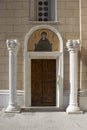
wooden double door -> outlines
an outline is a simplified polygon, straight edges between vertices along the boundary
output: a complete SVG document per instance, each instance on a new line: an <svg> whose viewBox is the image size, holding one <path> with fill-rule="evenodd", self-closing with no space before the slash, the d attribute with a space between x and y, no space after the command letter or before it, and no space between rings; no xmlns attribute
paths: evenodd
<svg viewBox="0 0 87 130"><path fill-rule="evenodd" d="M31 60L31 105L34 106L55 106L56 104L56 60L40 60L34 59L36 60Z"/></svg>

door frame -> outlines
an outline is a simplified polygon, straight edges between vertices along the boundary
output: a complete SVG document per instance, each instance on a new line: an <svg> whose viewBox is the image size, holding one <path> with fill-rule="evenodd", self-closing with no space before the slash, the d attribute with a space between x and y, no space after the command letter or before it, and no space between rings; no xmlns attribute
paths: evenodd
<svg viewBox="0 0 87 130"><path fill-rule="evenodd" d="M64 69L63 65L64 63L63 64L64 59L63 54L63 41L61 36L59 32L54 27L47 25L41 25L33 27L27 34L26 34L24 42L24 106L27 107L31 107L31 59L56 59L56 107L60 108L58 109L63 109L63 81L64 75L63 73ZM58 37L60 45L60 51L54 52L31 52L27 51L27 47L28 41L30 37L32 34L33 33L37 30L39 29L48 29L54 32Z"/></svg>

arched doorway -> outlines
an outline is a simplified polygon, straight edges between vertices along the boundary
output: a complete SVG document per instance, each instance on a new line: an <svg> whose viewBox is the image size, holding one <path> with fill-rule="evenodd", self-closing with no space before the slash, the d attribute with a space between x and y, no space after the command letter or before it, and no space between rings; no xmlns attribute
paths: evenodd
<svg viewBox="0 0 87 130"><path fill-rule="evenodd" d="M56 69L52 71L55 71L55 85L52 85L56 87L55 88L54 93L55 93L53 97L55 97L55 98L51 105L49 104L46 105L46 103L45 101L45 105L43 105L43 103L39 105L36 104L36 106L49 106L55 106L61 109L63 108L63 43L62 38L60 34L56 29L51 26L46 25L42 25L34 27L26 34L24 44L24 88L25 94L24 96L25 106L28 107L32 106L33 102L32 104L32 67L35 61L37 62L38 60L39 64L45 65L43 66L48 66L54 62L53 68L55 68ZM40 47L39 41L41 40L40 37L44 31L47 36L47 41L49 41L53 40L53 38L52 37L57 37L55 38L54 39L54 44L52 45L50 44L51 42L49 44L48 48L44 48L44 45L42 48L42 44ZM52 95L50 98L50 96L46 98L48 99L48 98L52 99ZM38 98L37 101L38 103L40 98L41 100L41 97ZM39 48L36 52L35 49L37 48ZM37 43L34 41L36 38L37 42ZM37 89L37 94L39 91L39 89ZM43 102L44 98L40 101L42 102ZM49 47L51 47L50 51L49 52ZM41 73L45 72L44 69ZM40 66L38 70L40 70L41 65ZM56 41L58 38L58 42ZM45 94L47 91L46 89ZM46 97L48 94L47 92ZM51 32L52 34L52 36L51 36ZM46 49L46 51L43 50ZM44 79L44 78L45 77L41 78ZM37 37L38 35L38 39ZM49 71L51 71L50 69ZM36 44L38 45L35 45ZM40 49L40 52L39 50ZM35 76L35 73L34 74ZM51 78L52 80L52 77Z"/></svg>

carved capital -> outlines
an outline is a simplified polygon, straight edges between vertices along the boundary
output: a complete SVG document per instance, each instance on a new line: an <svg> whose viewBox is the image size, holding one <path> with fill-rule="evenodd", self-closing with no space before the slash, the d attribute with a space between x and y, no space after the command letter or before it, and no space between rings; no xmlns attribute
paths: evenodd
<svg viewBox="0 0 87 130"><path fill-rule="evenodd" d="M68 51L77 51L79 49L80 45L80 40L68 40L66 44L66 46L68 49Z"/></svg>
<svg viewBox="0 0 87 130"><path fill-rule="evenodd" d="M8 50L15 51L18 49L18 41L15 39L10 39L6 41Z"/></svg>

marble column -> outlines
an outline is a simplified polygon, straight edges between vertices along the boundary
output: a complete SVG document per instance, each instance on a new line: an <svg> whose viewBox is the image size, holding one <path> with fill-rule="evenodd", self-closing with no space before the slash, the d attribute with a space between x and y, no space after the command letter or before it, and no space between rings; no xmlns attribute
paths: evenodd
<svg viewBox="0 0 87 130"><path fill-rule="evenodd" d="M69 62L70 66L70 71L69 69L70 73L70 94L69 105L67 109L66 110L67 113L73 113L71 114L76 113L82 113L82 111L80 111L80 109L78 105L78 51L80 44L79 40L68 40L66 44L67 48L68 48L69 54L70 60L69 58L70 64Z"/></svg>
<svg viewBox="0 0 87 130"><path fill-rule="evenodd" d="M16 88L16 64L17 66L16 60L17 62L16 57L17 57L16 54L17 56L18 45L18 41L16 40L7 40L6 43L7 43L7 47L9 51L9 101L7 109L6 108L5 112L19 112L20 111L20 107L17 105L17 101Z"/></svg>

